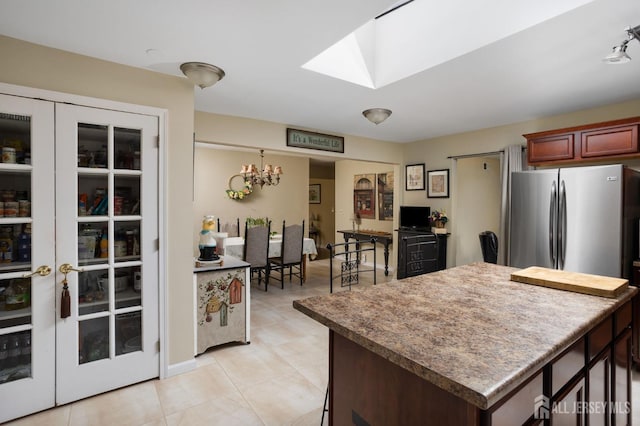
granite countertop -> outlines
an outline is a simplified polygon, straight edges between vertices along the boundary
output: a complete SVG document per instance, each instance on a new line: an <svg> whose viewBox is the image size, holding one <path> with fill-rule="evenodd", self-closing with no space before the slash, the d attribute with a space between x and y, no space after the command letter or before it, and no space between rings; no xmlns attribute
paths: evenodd
<svg viewBox="0 0 640 426"><path fill-rule="evenodd" d="M200 267L194 267L194 273L197 273L211 271L218 271L237 268L250 267L250 264L240 259L236 258L232 256L221 256L222 262L219 264L214 264L206 266Z"/></svg>
<svg viewBox="0 0 640 426"><path fill-rule="evenodd" d="M638 290L631 287L615 299L587 295L510 281L510 273L519 269L484 263L476 263L354 291L337 293L294 301L294 307L332 330L451 393L482 409L488 409L632 297Z"/></svg>

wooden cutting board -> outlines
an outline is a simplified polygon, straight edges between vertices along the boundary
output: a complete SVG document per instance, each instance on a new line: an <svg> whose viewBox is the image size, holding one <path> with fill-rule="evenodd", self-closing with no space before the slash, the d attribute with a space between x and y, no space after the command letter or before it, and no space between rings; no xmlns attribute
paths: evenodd
<svg viewBox="0 0 640 426"><path fill-rule="evenodd" d="M534 266L515 272L511 274L511 280L519 282L592 295L615 298L628 288L628 279L615 278L589 274L564 271Z"/></svg>

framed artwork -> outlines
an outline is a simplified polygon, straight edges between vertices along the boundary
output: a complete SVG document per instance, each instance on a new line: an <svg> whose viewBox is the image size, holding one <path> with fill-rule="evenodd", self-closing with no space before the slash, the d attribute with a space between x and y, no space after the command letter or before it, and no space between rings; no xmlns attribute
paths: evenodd
<svg viewBox="0 0 640 426"><path fill-rule="evenodd" d="M354 175L354 216L364 219L375 219L375 184L376 174L363 174L361 175Z"/></svg>
<svg viewBox="0 0 640 426"><path fill-rule="evenodd" d="M319 184L310 184L309 187L309 204L320 204L321 202L321 185Z"/></svg>
<svg viewBox="0 0 640 426"><path fill-rule="evenodd" d="M393 209L394 193L393 189L394 185L394 172L388 172L386 173L381 173L377 174L377 184L378 206L378 220L393 220Z"/></svg>
<svg viewBox="0 0 640 426"><path fill-rule="evenodd" d="M445 169L443 170L431 170L427 172L427 182L428 186L427 195L428 198L449 198L449 169Z"/></svg>
<svg viewBox="0 0 640 426"><path fill-rule="evenodd" d="M425 164L424 163L420 164L412 164L406 166L405 180L406 188L404 188L408 191L415 190L425 190Z"/></svg>

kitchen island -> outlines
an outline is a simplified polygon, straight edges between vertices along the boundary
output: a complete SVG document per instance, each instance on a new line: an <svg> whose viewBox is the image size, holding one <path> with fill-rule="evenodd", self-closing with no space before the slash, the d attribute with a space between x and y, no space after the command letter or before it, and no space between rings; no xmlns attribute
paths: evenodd
<svg viewBox="0 0 640 426"><path fill-rule="evenodd" d="M551 417L555 425L567 420L581 425L587 415L592 424L612 424L607 417L616 416L616 424L631 424L631 299L638 289L629 288L616 299L592 296L509 281L510 273L518 269L483 263L477 263L410 278L367 289L310 298L293 302L295 308L329 327L329 424L418 424L457 425L544 424L542 419Z"/></svg>

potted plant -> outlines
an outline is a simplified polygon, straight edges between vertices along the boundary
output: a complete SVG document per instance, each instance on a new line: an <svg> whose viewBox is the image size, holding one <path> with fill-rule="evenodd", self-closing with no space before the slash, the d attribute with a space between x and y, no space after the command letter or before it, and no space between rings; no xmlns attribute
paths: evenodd
<svg viewBox="0 0 640 426"><path fill-rule="evenodd" d="M438 228L444 228L446 223L448 222L448 218L445 212L443 211L439 211L435 210L435 211L431 213L430 220L435 227Z"/></svg>

